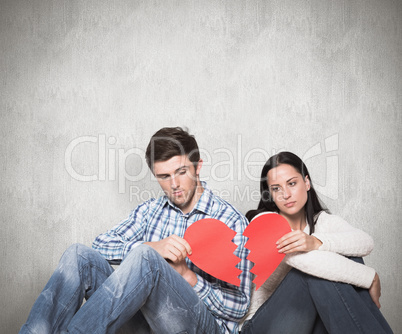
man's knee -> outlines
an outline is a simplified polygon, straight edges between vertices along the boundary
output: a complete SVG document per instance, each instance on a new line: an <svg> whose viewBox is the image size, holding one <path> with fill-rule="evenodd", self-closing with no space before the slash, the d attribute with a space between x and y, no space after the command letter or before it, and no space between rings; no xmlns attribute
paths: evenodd
<svg viewBox="0 0 402 334"><path fill-rule="evenodd" d="M131 250L127 256L127 258L131 257L132 258L144 258L149 261L154 261L154 260L158 261L163 259L156 250L151 247L150 246L145 244L142 244L138 246Z"/></svg>
<svg viewBox="0 0 402 334"><path fill-rule="evenodd" d="M76 265L77 264L83 260L85 262L97 262L99 257L100 258L101 258L100 254L96 251L89 247L82 244L77 243L68 247L62 256L60 263ZM107 260L102 259L105 261Z"/></svg>
<svg viewBox="0 0 402 334"><path fill-rule="evenodd" d="M141 266L146 263L151 271L158 270L162 266L166 265L166 260L154 249L148 245L143 244L136 247L130 251L123 261L122 265L123 264L133 267Z"/></svg>
<svg viewBox="0 0 402 334"><path fill-rule="evenodd" d="M73 244L66 249L63 255L63 257L75 257L78 255L84 254L89 252L93 250L92 249L82 244L76 243L74 244Z"/></svg>

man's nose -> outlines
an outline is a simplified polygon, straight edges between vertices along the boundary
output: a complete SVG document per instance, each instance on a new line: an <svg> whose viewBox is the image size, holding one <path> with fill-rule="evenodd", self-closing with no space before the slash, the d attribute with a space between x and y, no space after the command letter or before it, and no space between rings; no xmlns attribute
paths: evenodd
<svg viewBox="0 0 402 334"><path fill-rule="evenodd" d="M177 180L175 175L171 177L171 188L174 189L178 188L179 184L178 179Z"/></svg>

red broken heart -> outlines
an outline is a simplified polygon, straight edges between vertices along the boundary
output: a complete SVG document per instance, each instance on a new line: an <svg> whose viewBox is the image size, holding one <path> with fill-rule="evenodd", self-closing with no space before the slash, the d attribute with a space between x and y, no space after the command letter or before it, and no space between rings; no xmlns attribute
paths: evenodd
<svg viewBox="0 0 402 334"><path fill-rule="evenodd" d="M232 241L236 233L225 224L219 220L207 218L198 221L192 224L186 231L184 237L190 245L192 249L192 255L189 256L190 260L201 269L213 276L234 285L239 286L240 282L239 276L241 272L236 266L241 260L233 254L237 247ZM257 276L253 281L258 289L272 273L282 260L285 255L278 253L276 246L276 241L285 234L290 232L290 228L285 218L276 213L266 212L255 217L249 224L243 233L243 235L249 238L245 246L251 251L247 259L255 263L251 271Z"/></svg>

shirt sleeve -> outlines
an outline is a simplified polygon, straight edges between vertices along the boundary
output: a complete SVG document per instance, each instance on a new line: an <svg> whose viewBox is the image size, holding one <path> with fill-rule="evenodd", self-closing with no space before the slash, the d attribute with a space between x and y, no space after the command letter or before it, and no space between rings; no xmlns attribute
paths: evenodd
<svg viewBox="0 0 402 334"><path fill-rule="evenodd" d="M318 250L334 252L346 256L353 256L362 257L370 254L374 246L374 241L368 234L363 231L352 226L340 217L339 216L327 214L326 212L322 212L319 217L316 224L315 233L311 234L323 243Z"/></svg>
<svg viewBox="0 0 402 334"><path fill-rule="evenodd" d="M251 267L251 262L247 260L248 250L244 247L246 239L242 234L247 224L247 220L244 218L239 218L235 225L229 227L238 232L233 241L238 246L234 254L241 259L237 267L242 271L239 277L241 282L239 287L225 283L221 281L211 282L197 274L198 281L194 288L200 299L204 301L210 311L218 317L221 318L233 321L239 321L245 314L248 308L250 302L251 286L251 275L250 271Z"/></svg>
<svg viewBox="0 0 402 334"><path fill-rule="evenodd" d="M151 200L140 205L131 212L127 219L124 220L105 233L99 235L94 241L91 247L96 250L109 261L121 261L130 251L130 250L144 242L145 224L144 220L146 220L149 204L153 200Z"/></svg>

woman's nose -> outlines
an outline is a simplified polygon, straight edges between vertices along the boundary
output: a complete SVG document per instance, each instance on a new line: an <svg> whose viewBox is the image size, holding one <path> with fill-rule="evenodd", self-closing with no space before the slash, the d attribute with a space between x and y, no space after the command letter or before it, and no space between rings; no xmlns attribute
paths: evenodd
<svg viewBox="0 0 402 334"><path fill-rule="evenodd" d="M283 198L286 200L291 197L291 193L287 190L285 189L283 192Z"/></svg>

